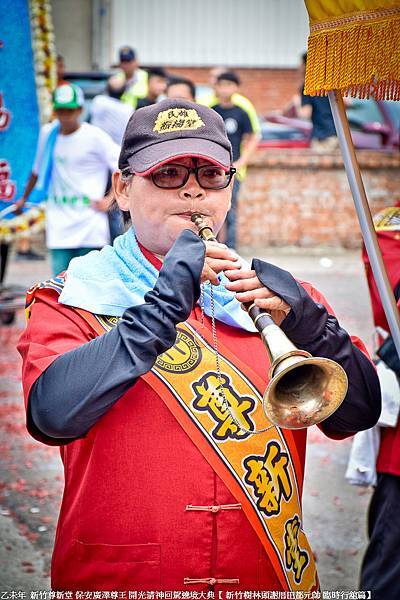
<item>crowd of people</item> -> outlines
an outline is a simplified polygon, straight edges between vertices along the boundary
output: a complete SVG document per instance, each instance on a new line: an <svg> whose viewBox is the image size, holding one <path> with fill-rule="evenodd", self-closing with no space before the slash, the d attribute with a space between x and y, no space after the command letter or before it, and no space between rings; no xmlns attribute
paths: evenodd
<svg viewBox="0 0 400 600"><path fill-rule="evenodd" d="M256 149L260 138L260 122L255 108L250 100L240 92L241 81L236 72L223 67L210 69L208 89L197 92L195 83L183 76L168 74L163 67L140 68L136 50L128 46L120 48L117 69L109 78L104 92L95 97L91 103L88 119L91 125L102 130L111 140L99 134L114 162L110 164L99 146L98 156L101 163L101 185L108 168L109 174L103 190L99 184L84 191L79 188L81 166L94 174L99 166L92 158L87 145L81 145L81 137L87 140L89 133L96 138L95 129L81 122L83 102L81 91L73 84L65 80L65 63L62 56L57 56L57 86L63 90L54 90L54 122L42 128L31 176L21 197L17 202L17 210L21 210L35 186L43 185L45 169L51 174L45 181L48 193L47 214L47 242L52 260L53 274L58 273L57 269L65 270L71 258L113 241L124 229L120 215L114 210L109 211L108 193L111 187L111 173L115 166L116 144L120 147L126 126L134 111L153 104L165 98L178 98L200 103L210 107L222 116L233 149L234 165L237 171L234 181L231 206L219 238L232 248L237 246L236 226L238 197L241 183L246 175L246 168ZM311 146L318 150L333 150L338 145L328 99L324 97L310 97L303 95L301 86L300 94L294 96L289 109L302 118L311 119L313 126ZM17 259L44 259L30 248L29 237L20 239L17 251ZM80 226L98 220L99 232L88 237L76 234ZM55 226L51 216L58 201L57 213L64 212L65 235ZM68 93L81 100L60 104L60 94L67 97ZM81 210L81 195L90 199L86 212ZM304 54L300 69L300 78L303 78L306 59ZM60 201L53 200L57 195L65 199L61 209ZM104 225L108 219L109 231L105 236ZM64 260L54 260L54 255L64 256ZM92 210L97 212L96 219L92 221ZM79 159L74 150L80 148ZM73 198L73 205L66 198Z"/></svg>
<svg viewBox="0 0 400 600"><path fill-rule="evenodd" d="M45 444L60 446L65 472L65 487L52 565L52 584L55 590L139 590L156 589L225 590L228 584L236 590L319 590L315 561L301 524L301 493L305 456L305 430L287 430L272 426L259 437L254 431L262 428L259 403L267 382L263 345L242 303L252 303L270 313L289 339L309 353L334 360L342 366L350 384L342 405L318 426L329 438L342 439L375 426L381 410L379 380L363 343L341 328L324 296L310 284L297 282L290 273L256 259L250 268L237 256L236 215L239 189L259 140L260 126L254 106L241 92L238 73L224 67L211 70L209 92L197 97L194 82L160 68L140 69L136 52L128 46L120 49L118 70L109 78L105 92L92 101L89 122L81 122L84 99L79 87L63 80L63 60L59 57L59 84L53 95L55 121L42 126L32 173L17 206L20 210L35 187L47 195L46 238L54 277L31 290L28 297L29 322L18 346L23 359L23 381L29 433ZM332 148L337 144L331 129L319 130L325 108L305 96L298 107L307 108L314 123L315 143ZM202 242L190 217L197 211L206 217L219 241ZM368 570L363 570L369 587L376 585ZM218 332L218 361L215 326Z"/></svg>
<svg viewBox="0 0 400 600"><path fill-rule="evenodd" d="M198 101L211 107L222 116L233 148L234 163L237 173L234 184L231 209L228 213L226 228L220 237L233 249L236 245L236 210L240 181L244 178L247 165L257 145L260 128L256 112L250 100L239 94L240 81L235 72L223 68L211 71L209 97L197 98L195 84L185 77L169 76L163 68L153 67L145 70L140 68L136 52L129 46L120 49L118 69L109 79L104 93L95 97L90 105L89 122L82 123L83 96L79 87L64 80L65 66L63 57L58 56L57 63L58 85L53 95L54 121L42 127L32 172L22 196L16 203L17 210L21 210L34 188L46 186L47 203L46 238L54 276L66 269L70 260L113 241L124 230L123 223L117 211L110 210L108 193L111 186L111 174L117 165L117 158L126 126L133 112L156 103L164 98ZM28 248L29 241L24 239L19 250L20 258L40 258Z"/></svg>

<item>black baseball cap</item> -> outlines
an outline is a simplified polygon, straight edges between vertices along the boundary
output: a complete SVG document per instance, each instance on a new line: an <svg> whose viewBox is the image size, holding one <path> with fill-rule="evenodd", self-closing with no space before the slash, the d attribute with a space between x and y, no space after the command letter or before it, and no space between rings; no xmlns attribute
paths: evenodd
<svg viewBox="0 0 400 600"><path fill-rule="evenodd" d="M220 73L217 77L217 82L224 81L229 81L234 83L238 85L240 85L240 80L238 76L235 72L231 71L225 71L227 72Z"/></svg>
<svg viewBox="0 0 400 600"><path fill-rule="evenodd" d="M133 113L129 121L123 138L118 168L122 171L128 168L135 173L143 175L149 174L156 167L175 158L189 156L203 158L226 169L230 167L233 159L231 145L227 135L223 119L217 112L210 108L186 100L176 99L167 99L158 103L139 109Z"/></svg>
<svg viewBox="0 0 400 600"><path fill-rule="evenodd" d="M136 53L134 49L128 46L125 46L119 49L119 61L122 62L128 62L136 59Z"/></svg>

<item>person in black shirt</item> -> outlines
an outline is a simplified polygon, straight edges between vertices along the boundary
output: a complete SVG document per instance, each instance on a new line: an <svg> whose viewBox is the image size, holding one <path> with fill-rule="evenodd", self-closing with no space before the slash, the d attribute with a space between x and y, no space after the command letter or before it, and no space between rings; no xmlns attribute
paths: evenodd
<svg viewBox="0 0 400 600"><path fill-rule="evenodd" d="M232 97L238 90L240 83L238 76L233 72L226 72L220 74L217 78L215 89L216 95L218 99L218 103L212 107L224 120L229 140L231 142L233 154L233 164L237 171L231 201L231 207L228 213L226 221L226 243L230 248L235 248L236 244L236 216L237 200L240 184L245 175L246 167L258 143L258 136L253 130L248 114L240 107L233 103Z"/></svg>

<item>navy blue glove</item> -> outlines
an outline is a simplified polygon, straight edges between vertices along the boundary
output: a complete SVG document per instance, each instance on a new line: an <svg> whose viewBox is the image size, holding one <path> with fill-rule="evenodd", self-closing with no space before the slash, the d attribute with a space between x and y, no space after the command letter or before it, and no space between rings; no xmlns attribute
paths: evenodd
<svg viewBox="0 0 400 600"><path fill-rule="evenodd" d="M82 436L93 426L134 383L142 375L151 369L158 355L174 345L176 337L176 325L188 318L200 292L200 279L205 257L205 246L199 237L189 230L184 230L166 256L154 289L145 294L144 304L127 309L118 325L112 330L58 357L42 374L34 384L30 393L28 411L28 428L33 437L52 445L60 445Z"/></svg>

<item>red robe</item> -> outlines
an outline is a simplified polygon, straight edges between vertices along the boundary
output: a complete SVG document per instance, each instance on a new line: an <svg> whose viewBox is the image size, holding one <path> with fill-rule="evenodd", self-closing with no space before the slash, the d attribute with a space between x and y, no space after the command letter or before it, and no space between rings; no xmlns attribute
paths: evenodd
<svg viewBox="0 0 400 600"><path fill-rule="evenodd" d="M65 488L56 536L52 565L52 587L57 590L135 590L146 589L177 590L208 590L214 579L216 598L219 590L278 590L282 587L267 555L249 522L235 499L153 389L140 378L92 428L86 436L60 448L65 474ZM69 307L57 303L57 292L38 293L27 328L20 341L19 349L23 357L23 384L26 403L32 385L44 370L60 355L92 339L94 334L87 322ZM219 340L241 360L259 375L265 377L267 366L265 349L259 336L217 323ZM293 431L300 460L304 470L306 430ZM315 301L322 303L333 313L323 296L308 284L303 284ZM191 315L200 321L200 311L197 307ZM365 352L363 344L355 337L352 341ZM207 508L203 510L187 510L188 505ZM206 326L211 328L210 321L206 316ZM199 578L204 583L191 583Z"/></svg>

